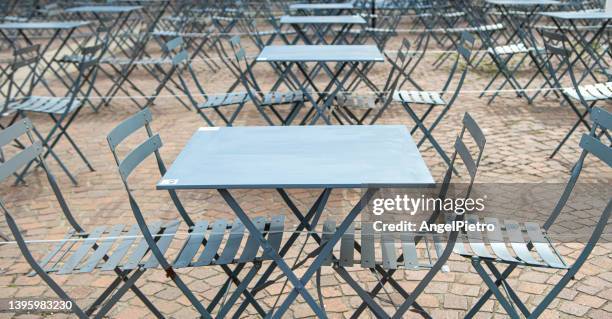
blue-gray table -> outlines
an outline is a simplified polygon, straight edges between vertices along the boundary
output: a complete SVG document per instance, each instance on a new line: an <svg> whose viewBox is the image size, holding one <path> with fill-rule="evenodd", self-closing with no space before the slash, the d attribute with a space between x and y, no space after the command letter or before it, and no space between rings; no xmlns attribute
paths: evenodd
<svg viewBox="0 0 612 319"><path fill-rule="evenodd" d="M326 110L330 109L337 94L345 89L345 85L356 79L365 79L371 64L378 62L384 62L384 57L380 50L374 45L282 45L278 46L266 46L256 59L256 62L268 62L276 69L280 71L279 78L273 87L280 87L283 83L289 87L299 87L304 93L307 101L311 102L313 106L299 124L316 124L319 118L323 119L326 124L331 124L330 118L325 114ZM329 82L321 88L314 82L321 70L329 78ZM372 86L371 81L364 81L372 91L377 92L378 88ZM304 79L299 79L291 68L296 67ZM315 63L314 67L308 70L305 68L305 64L310 62ZM330 68L329 63L338 64L335 69ZM316 93L317 97L313 97L312 93ZM336 114L332 113L338 119Z"/></svg>
<svg viewBox="0 0 612 319"><path fill-rule="evenodd" d="M565 34L569 41L570 48L575 54L571 62L572 65L580 61L585 69L584 74L578 79L580 84L588 75L596 81L602 81L598 78L598 74L605 74L610 65L604 61L606 55L612 59L612 52L609 47L607 51L601 54L597 52L596 47L604 47L607 43L603 41L605 32L612 20L612 12L596 11L559 11L542 13L542 15L551 18L559 33ZM600 23L595 32L589 28L582 28L576 23L580 21L590 23ZM582 57L586 53L591 58L590 64ZM594 72L596 70L601 72ZM567 27L568 23L570 27Z"/></svg>
<svg viewBox="0 0 612 319"><path fill-rule="evenodd" d="M282 16L280 20L280 25L291 25L296 32L298 36L292 45L296 43L298 37L306 44L350 44L348 37L353 26L358 25L365 26L367 23L363 17L355 15L341 15L333 16L330 15L326 16ZM327 36L333 36L332 40L328 42L326 39ZM308 35L308 29L312 29L313 36ZM359 37L355 36L351 43L354 43ZM340 26L340 29L334 30L333 26Z"/></svg>
<svg viewBox="0 0 612 319"><path fill-rule="evenodd" d="M434 181L406 126L367 126L301 126L279 127L215 127L201 128L195 133L157 185L157 189L164 190L199 189L216 189L231 209L274 261L256 286L265 282L275 268L279 267L294 287L288 296L273 314L273 318L281 318L299 294L319 317L326 318L325 313L305 287L308 282L322 265L325 258L380 188L431 186ZM303 230L312 233L316 226L332 190L338 188L351 188L364 189L360 200L346 215L334 234L320 250L317 256L300 279L282 257ZM250 214L244 211L230 191L237 189L276 189L300 223L278 254L254 224ZM324 189L307 214L302 213L285 190L307 188ZM254 289L251 293L255 295L258 291Z"/></svg>
<svg viewBox="0 0 612 319"><path fill-rule="evenodd" d="M25 46L29 46L35 44L28 32L52 31L52 34L48 37L42 37L46 41L41 44L40 54L42 64L37 79L34 84L42 83L51 95L56 95L47 83L44 77L48 71L67 88L71 88L71 82L66 80L72 77L66 70L56 63L60 53L65 54L74 52L74 48L69 48L68 42L71 38L72 34L79 28L89 25L91 22L81 21L60 21L48 22L40 21L38 22L9 22L0 24L0 33L13 49L16 49ZM46 56L52 48L56 50L50 57Z"/></svg>

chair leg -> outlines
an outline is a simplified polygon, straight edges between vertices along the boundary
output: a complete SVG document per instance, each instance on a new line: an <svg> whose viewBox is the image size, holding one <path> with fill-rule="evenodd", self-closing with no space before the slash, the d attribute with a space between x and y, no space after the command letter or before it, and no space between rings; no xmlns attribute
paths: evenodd
<svg viewBox="0 0 612 319"><path fill-rule="evenodd" d="M519 315L510 303L504 296L497 286L491 279L485 270L480 263L480 260L476 259L472 259L472 264L480 276L496 298L500 303L510 317L514 319L520 319Z"/></svg>
<svg viewBox="0 0 612 319"><path fill-rule="evenodd" d="M493 293L492 290L489 289L482 295L478 301L474 304L470 310L466 315L465 318L471 318L475 316L483 305L489 300ZM507 267L502 274L498 278L495 283L496 287L502 284L502 280L506 279L516 267L518 265L512 264Z"/></svg>

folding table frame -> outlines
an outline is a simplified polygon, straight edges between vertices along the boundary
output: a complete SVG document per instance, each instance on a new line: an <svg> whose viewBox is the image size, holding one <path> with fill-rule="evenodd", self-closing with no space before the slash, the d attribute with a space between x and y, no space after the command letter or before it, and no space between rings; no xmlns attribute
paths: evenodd
<svg viewBox="0 0 612 319"><path fill-rule="evenodd" d="M15 50L28 46L34 45L34 41L29 34L31 31L48 30L53 32L49 37L44 37L46 42L41 47L40 53L42 62L39 68L38 75L35 85L40 81L47 91L53 96L57 96L57 90L55 91L51 88L46 77L48 72L53 75L52 79L57 80L66 88L71 88L72 75L58 62L60 56L72 53L75 48L70 48L69 41L77 29L89 25L89 22L77 21L75 22L32 22L6 23L0 24L0 35L9 43L11 48ZM16 31L15 35L11 35L10 31Z"/></svg>
<svg viewBox="0 0 612 319"><path fill-rule="evenodd" d="M371 64L384 61L384 57L376 47L371 45L345 45L323 46L306 46L294 45L292 46L267 46L261 53L255 61L267 62L280 72L279 78L273 86L274 90L284 83L289 87L294 86L304 92L305 100L313 104L300 123L302 125L307 124L314 125L321 117L326 124L331 124L331 120L326 113L328 109L337 121L342 119L333 110L333 104L338 94L347 90L349 83L353 82L355 77L359 77L373 92L381 92L371 81L367 80L367 73L370 69ZM318 71L318 67L330 78L328 83L321 88L315 83ZM310 62L316 63L315 66L307 69L305 65ZM291 70L296 67L303 79L298 78L296 72ZM335 63L337 67L331 68L327 63Z"/></svg>

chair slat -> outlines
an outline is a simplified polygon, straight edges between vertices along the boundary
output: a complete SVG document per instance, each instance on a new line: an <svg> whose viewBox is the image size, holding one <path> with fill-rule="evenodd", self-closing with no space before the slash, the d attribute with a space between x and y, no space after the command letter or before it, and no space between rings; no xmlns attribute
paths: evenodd
<svg viewBox="0 0 612 319"><path fill-rule="evenodd" d="M4 180L6 177L10 176L23 166L29 163L35 159L42 153L43 149L39 141L29 146L5 162L0 164L0 181Z"/></svg>
<svg viewBox="0 0 612 319"><path fill-rule="evenodd" d="M544 261L550 266L556 268L567 268L565 264L561 261L559 257L552 251L548 241L543 235L541 227L537 223L529 222L524 223L529 237L535 248L537 252Z"/></svg>
<svg viewBox="0 0 612 319"><path fill-rule="evenodd" d="M376 260L375 257L375 236L373 227L373 223L362 223L361 248L361 266L365 268L374 268Z"/></svg>
<svg viewBox="0 0 612 319"><path fill-rule="evenodd" d="M119 165L119 172L124 180L126 180L134 169L145 159L151 154L162 146L162 142L160 136L157 134L148 139L130 152Z"/></svg>
<svg viewBox="0 0 612 319"><path fill-rule="evenodd" d="M506 245L501 231L501 227L499 222L497 218L485 217L485 223L493 225L494 227L492 231L487 231L487 236L489 240L491 248L497 257L505 261L516 263L520 261L516 260L509 251Z"/></svg>
<svg viewBox="0 0 612 319"><path fill-rule="evenodd" d="M240 263L249 262L254 260L257 255L260 245L253 234L249 234L247 241L242 254L239 260ZM258 231L262 232L265 228L266 218L264 217L256 217L253 221L253 223L256 227Z"/></svg>
<svg viewBox="0 0 612 319"><path fill-rule="evenodd" d="M353 222L347 229L345 233L341 238L340 255L340 266L347 267L352 267L354 263L355 239L355 227Z"/></svg>
<svg viewBox="0 0 612 319"><path fill-rule="evenodd" d="M524 240L520 227L516 221L510 220L505 220L506 231L511 242L511 245L518 258L527 263L535 265L545 265L533 258Z"/></svg>
<svg viewBox="0 0 612 319"><path fill-rule="evenodd" d="M94 270L98 263L106 254L109 251L113 244L117 239L116 237L121 234L126 225L118 224L113 226L108 232L106 238L100 241L99 247L95 250L94 254L90 257L78 271L79 273L83 273L90 272Z"/></svg>
<svg viewBox="0 0 612 319"><path fill-rule="evenodd" d="M27 132L32 126L32 122L27 118L18 121L14 124L0 131L0 148L10 143Z"/></svg>
<svg viewBox="0 0 612 319"><path fill-rule="evenodd" d="M217 264L226 264L231 263L234 259L242 241L244 234L245 227L239 219L236 219L232 225L229 237L227 241L224 249L216 263Z"/></svg>
<svg viewBox="0 0 612 319"><path fill-rule="evenodd" d="M397 269L397 258L395 250L395 240L392 233L384 232L381 235L382 262L383 268L388 269Z"/></svg>
<svg viewBox="0 0 612 319"><path fill-rule="evenodd" d="M480 257L485 258L489 258L493 259L495 257L489 253L484 242L484 239L481 232L477 231L469 230L468 228L467 234L470 246L473 252ZM478 224L478 217L472 214L466 214L466 219L469 224Z"/></svg>
<svg viewBox="0 0 612 319"><path fill-rule="evenodd" d="M109 271L115 269L119 264L123 258L127 253L133 242L135 242L136 238L139 234L139 225L135 224L131 226L131 227L124 236L126 237L122 240L120 240L120 243L108 260L100 269L104 271Z"/></svg>
<svg viewBox="0 0 612 319"><path fill-rule="evenodd" d="M211 232L204 250L198 259L193 265L194 267L201 266L210 265L218 250L222 242L227 225L227 220L221 219L215 222L212 226Z"/></svg>
<svg viewBox="0 0 612 319"><path fill-rule="evenodd" d="M323 230L321 244L322 246L326 244L333 236L336 230L336 224L335 220L326 220L323 226ZM333 248L332 251L328 255L324 257L322 265L325 266L330 266L332 263L332 256Z"/></svg>
<svg viewBox="0 0 612 319"><path fill-rule="evenodd" d="M275 252L279 251L282 240L284 227L284 216L280 215L281 216L276 216L271 219L270 228L270 232L268 235L268 240ZM273 256L266 256L267 258L271 258Z"/></svg>
<svg viewBox="0 0 612 319"><path fill-rule="evenodd" d="M419 268L416 246L414 239L414 235L408 232L404 232L400 234L400 239L401 243L404 262L404 267L408 269L415 268Z"/></svg>
<svg viewBox="0 0 612 319"><path fill-rule="evenodd" d="M131 255L126 263L122 268L125 269L134 269L139 267L143 258L149 250L148 242L143 237L136 248ZM149 226L149 232L155 237L159 233L162 224L161 221L156 221Z"/></svg>
<svg viewBox="0 0 612 319"><path fill-rule="evenodd" d="M83 241L81 245L64 264L57 274L66 274L70 273L79 265L81 261L90 250L97 241L106 228L106 226L95 227L97 228L90 232L87 238Z"/></svg>
<svg viewBox="0 0 612 319"><path fill-rule="evenodd" d="M181 221L175 220L165 225L165 228L163 232L162 237L158 240L157 245L163 256L166 252L174 237L177 231ZM158 260L152 253L148 260L143 267L148 268L156 268L159 264Z"/></svg>
<svg viewBox="0 0 612 319"><path fill-rule="evenodd" d="M605 162L608 166L612 166L612 149L604 144L600 141L590 135L584 134L581 139L580 143L580 147L586 150L590 153L596 156L601 160Z"/></svg>
<svg viewBox="0 0 612 319"><path fill-rule="evenodd" d="M107 140L112 149L113 149L134 132L139 129L143 127L146 123L150 123L152 120L152 116L149 109L143 109L136 114L125 120L115 127L107 136Z"/></svg>
<svg viewBox="0 0 612 319"><path fill-rule="evenodd" d="M64 246L72 236L73 235L75 231L71 230L64 238L64 239L57 244L42 260L38 263L41 268L45 269L46 266L53 258ZM33 276L37 274L33 271L31 271L28 275L29 276Z"/></svg>
<svg viewBox="0 0 612 319"><path fill-rule="evenodd" d="M188 239L182 248L177 258L173 264L174 268L181 268L189 266L193 258L199 249L203 241L206 231L208 227L208 221L198 221L192 228Z"/></svg>
<svg viewBox="0 0 612 319"><path fill-rule="evenodd" d="M455 143L455 147L458 154L459 154L471 177L474 178L476 174L476 164L471 154L463 142L460 138L457 138Z"/></svg>

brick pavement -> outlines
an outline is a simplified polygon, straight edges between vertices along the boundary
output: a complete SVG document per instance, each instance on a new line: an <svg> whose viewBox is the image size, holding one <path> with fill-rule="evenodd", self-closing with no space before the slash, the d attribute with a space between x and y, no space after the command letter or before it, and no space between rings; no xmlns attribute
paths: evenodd
<svg viewBox="0 0 612 319"><path fill-rule="evenodd" d="M577 156L579 134L575 134L554 160L547 159L549 154L574 121L574 116L566 106L560 106L557 99L538 99L532 106L506 93L489 106L475 94L463 94L434 134L446 150L450 150L464 112L470 112L483 128L488 142L478 179L482 182L564 183ZM127 199L104 137L113 127L137 110L124 100L118 99L96 114L86 108L71 129L72 135L91 161L97 171L89 172L65 144L56 149L77 176L80 185L73 187L55 163L51 163L69 204L81 224L89 228L112 221L134 222ZM544 313L542 318L612 318L612 245L607 243L598 246L577 276ZM5 182L0 191L1 196L8 204L28 238L60 238L70 226L60 217L58 206L39 171L27 177L27 186L14 187ZM462 316L485 290L485 286L469 264L454 255L448 265L453 272L438 274L418 301L436 318L457 318ZM173 99L159 98L152 109L154 119L153 128L160 133L165 145L162 150L163 157L169 165L194 131L205 124L195 112L184 109ZM0 247L0 298L55 296L38 278L22 276L30 270L14 244ZM195 317L196 313L187 301L161 271L149 271L138 284L166 316L176 318ZM176 217L168 197L153 188L159 177L154 162L149 159L132 182L148 218L170 219ZM322 279L323 293L327 310L334 319L348 316L361 303L356 293L330 269L324 269ZM547 270L519 270L509 278L519 295L530 306L536 305L544 292L548 291L560 276L558 272ZM115 277L105 273L95 272L91 274L67 276L53 276L82 306L87 304ZM179 192L189 212L196 218L232 218L231 212L214 192L186 192ZM219 269L208 267L177 271L205 305L225 278ZM289 214L278 196L268 191L249 190L236 192L236 196L248 211L261 215ZM114 318L148 318L149 314L135 295L129 292L109 315ZM602 165L589 160L585 166L584 180L609 184L612 179L609 170L601 175ZM210 86L209 91L220 92L231 77L223 72L215 74L200 68L199 73ZM429 56L417 71L416 77L431 83L444 79L446 69L431 70ZM423 148L423 155L434 176L439 180L445 166L432 148ZM381 124L411 124L407 116L397 104L382 120ZM353 191L333 193L329 211L347 207L355 195ZM409 290L417 284L424 271L398 271L402 286ZM257 297L270 308L282 290L282 282L268 288ZM465 90L479 90L489 74L485 72L470 72ZM499 304L488 301L478 318L505 318ZM311 317L312 313L304 301L298 298L286 317ZM236 125L250 125L263 124L249 104ZM303 210L313 201L314 192L297 190L290 192ZM368 271L353 267L352 271L366 287L373 287L377 281ZM581 250L582 244L566 244L559 247L564 257L572 261ZM44 117L32 116L34 123L41 128L49 127ZM32 246L37 257L41 256L48 246L37 244ZM401 301L399 295L392 293L389 298L396 303ZM8 232L5 222L0 221L0 231ZM393 303L385 303L385 310L392 312ZM54 318L70 317L66 315L50 315ZM0 314L0 318L12 317L8 314ZM420 317L412 312L407 317ZM175 253L178 248L173 246L170 251ZM20 318L33 317L21 314Z"/></svg>

